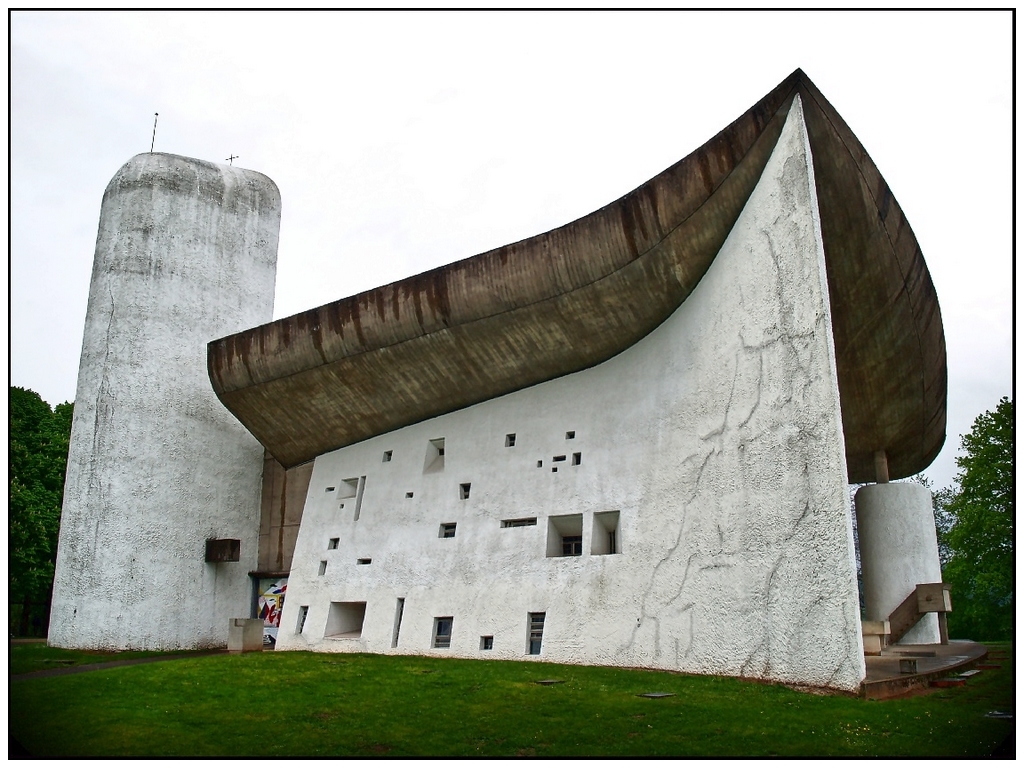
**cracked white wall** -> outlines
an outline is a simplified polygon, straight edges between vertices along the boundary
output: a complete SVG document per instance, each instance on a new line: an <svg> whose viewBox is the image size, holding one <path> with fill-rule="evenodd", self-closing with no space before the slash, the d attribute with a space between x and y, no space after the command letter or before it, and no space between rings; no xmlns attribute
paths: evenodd
<svg viewBox="0 0 1024 768"><path fill-rule="evenodd" d="M225 645L230 618L250 615L251 589L248 571L256 566L262 447L217 400L207 375L207 341L272 319L280 209L279 190L266 176L246 170L158 153L138 155L119 170L104 193L85 325L54 585L49 642L62 648L167 649ZM204 563L206 538L240 538L242 562L214 564Z"/></svg>
<svg viewBox="0 0 1024 768"><path fill-rule="evenodd" d="M772 159L722 250L694 292L664 324L631 348L601 365L317 457L294 559L277 648L429 654L651 667L857 689L864 671L844 447L821 241L806 132L799 107L792 110ZM582 514L582 556L546 557L549 515ZM332 603L366 603L365 615L354 637L325 637ZM595 512L619 511L618 554L593 555ZM541 655L526 657L528 613L546 612ZM451 648L431 649L435 617L453 616ZM445 438L444 469L424 471L431 439ZM342 481L365 477L356 521L353 498L339 498ZM502 519L537 517L536 526L503 529ZM392 648L398 598L405 600L397 648ZM441 523L457 523L455 538L438 538ZM301 607L309 606L301 634L296 631ZM493 649L481 650L481 637L493 636ZM469 498L459 498L464 483L470 483Z"/></svg>

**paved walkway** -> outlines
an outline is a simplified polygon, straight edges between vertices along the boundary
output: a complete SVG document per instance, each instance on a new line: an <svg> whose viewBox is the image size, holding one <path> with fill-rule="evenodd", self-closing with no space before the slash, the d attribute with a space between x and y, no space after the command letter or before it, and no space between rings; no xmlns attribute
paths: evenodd
<svg viewBox="0 0 1024 768"><path fill-rule="evenodd" d="M948 645L895 645L886 647L880 656L865 656L866 676L862 686L862 696L878 699L902 695L921 689L927 689L930 682L976 666L988 656L987 646L969 641L950 641ZM900 662L903 658L916 660L917 674L900 673Z"/></svg>

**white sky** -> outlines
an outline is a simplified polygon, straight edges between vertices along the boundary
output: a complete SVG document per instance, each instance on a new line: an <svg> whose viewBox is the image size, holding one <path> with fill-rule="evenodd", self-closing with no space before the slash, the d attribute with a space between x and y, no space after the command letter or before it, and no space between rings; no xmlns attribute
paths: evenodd
<svg viewBox="0 0 1024 768"><path fill-rule="evenodd" d="M105 184L132 155L149 150L154 112L160 112L155 149L217 162L238 154L236 164L265 173L280 186L283 203L275 319L560 226L620 197L713 137L796 68L801 66L857 134L892 189L919 240L940 299L948 351L949 393L946 448L926 473L938 488L950 484L960 438L978 415L1012 393L1012 19L1008 12L386 12L14 12L10 28L10 384L35 390L51 405L74 398L99 208Z"/></svg>

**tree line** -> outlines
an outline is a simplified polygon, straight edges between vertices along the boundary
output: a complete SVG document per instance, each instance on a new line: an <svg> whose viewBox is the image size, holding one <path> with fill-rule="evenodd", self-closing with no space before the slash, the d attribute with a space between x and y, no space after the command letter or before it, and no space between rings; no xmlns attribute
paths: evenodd
<svg viewBox="0 0 1024 768"><path fill-rule="evenodd" d="M9 395L9 624L11 633L23 636L44 636L47 629L73 409L73 403L63 403L52 409L36 392L11 385Z"/></svg>

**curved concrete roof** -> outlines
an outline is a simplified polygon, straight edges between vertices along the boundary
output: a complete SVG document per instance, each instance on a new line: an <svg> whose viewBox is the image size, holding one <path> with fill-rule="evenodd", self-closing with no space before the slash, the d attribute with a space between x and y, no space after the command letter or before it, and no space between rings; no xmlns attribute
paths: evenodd
<svg viewBox="0 0 1024 768"><path fill-rule="evenodd" d="M936 294L915 237L882 177L853 133L805 75L798 69L733 123L693 153L619 200L558 229L209 343L209 377L220 399L284 466L294 466L335 448L598 364L629 347L664 321L688 296L714 259L767 162L794 96L800 93L811 143L822 225L850 482L874 481L874 452L885 449L892 478L909 476L929 466L945 439L946 371L944 338Z"/></svg>

